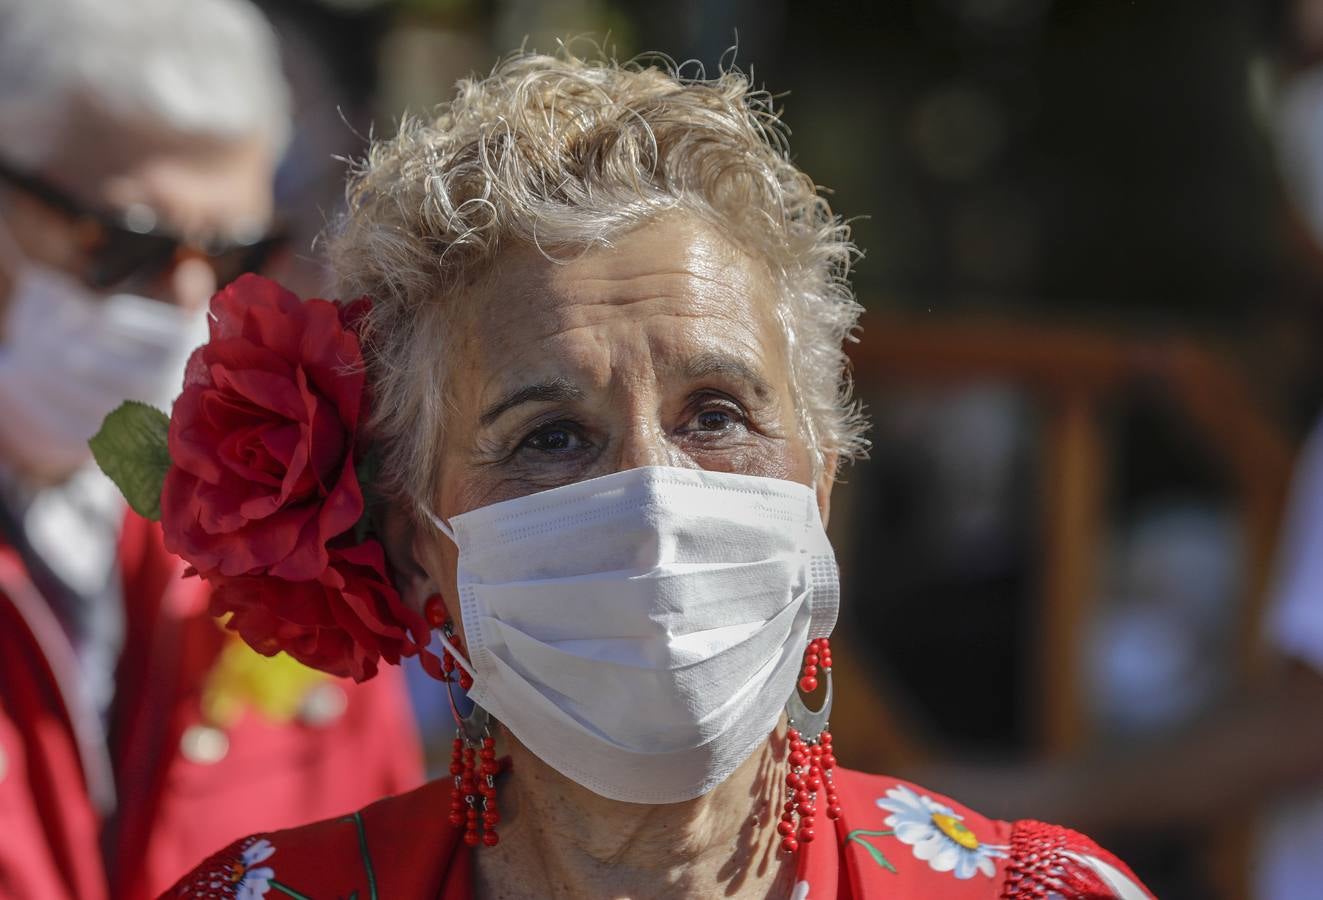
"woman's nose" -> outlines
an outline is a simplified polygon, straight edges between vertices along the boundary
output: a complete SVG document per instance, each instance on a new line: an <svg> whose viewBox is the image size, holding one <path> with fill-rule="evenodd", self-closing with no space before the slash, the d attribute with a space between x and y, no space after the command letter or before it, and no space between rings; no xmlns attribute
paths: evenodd
<svg viewBox="0 0 1323 900"><path fill-rule="evenodd" d="M619 471L648 466L662 466L691 467L669 439L664 428L658 424L640 421L635 423L620 441L615 470Z"/></svg>

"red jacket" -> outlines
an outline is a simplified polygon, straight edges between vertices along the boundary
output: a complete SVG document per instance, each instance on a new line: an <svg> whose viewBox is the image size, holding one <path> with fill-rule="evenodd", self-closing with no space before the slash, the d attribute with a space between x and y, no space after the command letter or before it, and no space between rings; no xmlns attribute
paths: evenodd
<svg viewBox="0 0 1323 900"><path fill-rule="evenodd" d="M120 555L126 629L108 732L71 690L80 676L69 641L14 550L0 545L0 896L8 900L132 900L156 896L203 856L243 834L345 813L381 796L413 788L422 781L420 751L400 672L390 668L364 686L338 682L323 688L322 714L277 724L250 707L220 731L203 725L202 688L229 638L206 612L206 586L196 578L182 579L183 563L165 552L156 525L130 515L121 536ZM180 747L200 734L211 743L186 755ZM97 801L114 794L112 805Z"/></svg>

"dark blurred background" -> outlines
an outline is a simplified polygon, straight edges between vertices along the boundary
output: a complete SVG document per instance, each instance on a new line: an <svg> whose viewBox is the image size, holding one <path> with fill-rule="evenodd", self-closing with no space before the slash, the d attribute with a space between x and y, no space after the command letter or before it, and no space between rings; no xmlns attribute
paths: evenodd
<svg viewBox="0 0 1323 900"><path fill-rule="evenodd" d="M261 2L281 32L295 94L299 130L279 180L280 202L310 239L339 201L345 157L362 152L367 134L389 134L404 109L423 114L468 73L488 71L499 55L522 44L551 51L559 39L593 40L618 58L662 50L694 75L736 65L781 97L796 159L831 195L865 253L853 279L867 313L854 371L875 423L872 459L846 470L833 524L847 595L834 729L847 764L941 777L953 765L976 794L983 770L1019 771L1026 780L988 781L986 795L1024 783L1018 814L1033 814L1034 773L1057 761L1122 757L1210 717L1250 689L1266 663L1257 628L1267 602L1291 460L1323 400L1323 366L1313 348L1323 331L1318 255L1305 189L1283 166L1283 97L1318 57L1320 4L1199 0L884 0L880 2L563 0L301 0ZM1097 827L1163 898L1251 897L1258 820L1275 800L1241 804L1212 817L1145 815L1143 800ZM419 713L441 740L449 712L420 690ZM322 279L311 248L286 278Z"/></svg>

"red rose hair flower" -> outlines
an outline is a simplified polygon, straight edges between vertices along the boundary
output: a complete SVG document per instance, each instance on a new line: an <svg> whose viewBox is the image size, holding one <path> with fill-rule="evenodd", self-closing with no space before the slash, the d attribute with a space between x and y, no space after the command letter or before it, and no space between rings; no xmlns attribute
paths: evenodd
<svg viewBox="0 0 1323 900"><path fill-rule="evenodd" d="M187 560L203 577L266 574L295 581L317 579L328 566L327 542L353 527L364 513L364 501L355 471L356 440L364 389L363 359L357 335L343 324L340 306L318 298L305 301L266 278L246 274L211 299L210 340L190 358L183 391L174 406L169 429L170 467L162 489L161 510L166 548Z"/></svg>
<svg viewBox="0 0 1323 900"><path fill-rule="evenodd" d="M291 583L267 576L242 576L220 579L210 603L213 615L232 614L227 625L259 652L269 656L282 649L306 665L361 682L376 675L379 658L393 665L419 652L429 639L429 631L421 616L406 607L389 581L384 550L375 540L368 540L360 544L330 550L330 564L316 580Z"/></svg>
<svg viewBox="0 0 1323 900"><path fill-rule="evenodd" d="M214 587L210 609L257 651L269 656L282 649L309 666L362 681L374 676L381 658L392 664L416 653L433 676L444 678L439 659L425 649L431 632L423 617L406 606L393 585L383 546L372 538L358 469L365 453L359 430L367 405L364 366L357 328L371 305L365 298L343 306L321 299L302 300L269 279L246 274L211 299L210 340L191 356L183 390L169 417L142 404L127 403L111 414L91 444L99 462L138 512L161 521L166 545Z"/></svg>

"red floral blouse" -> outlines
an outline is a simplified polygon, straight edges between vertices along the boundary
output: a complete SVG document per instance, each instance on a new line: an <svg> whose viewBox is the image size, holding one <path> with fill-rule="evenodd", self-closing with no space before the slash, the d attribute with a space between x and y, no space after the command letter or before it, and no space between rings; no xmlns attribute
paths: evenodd
<svg viewBox="0 0 1323 900"><path fill-rule="evenodd" d="M1085 836L1064 828L1031 821L1003 822L986 819L942 797L896 779L837 769L835 778L842 812L833 829L820 829L819 839L800 850L792 900L934 900L1020 900L1153 900L1126 866ZM398 797L387 798L351 815L289 830L246 837L210 857L163 896L170 898L251 900L290 897L302 900L412 900L416 898L466 900L472 896L472 854L447 818L451 785L445 778Z"/></svg>

